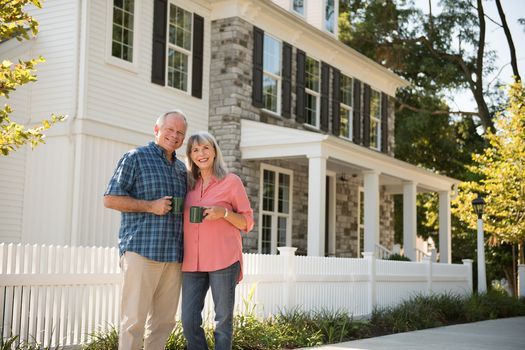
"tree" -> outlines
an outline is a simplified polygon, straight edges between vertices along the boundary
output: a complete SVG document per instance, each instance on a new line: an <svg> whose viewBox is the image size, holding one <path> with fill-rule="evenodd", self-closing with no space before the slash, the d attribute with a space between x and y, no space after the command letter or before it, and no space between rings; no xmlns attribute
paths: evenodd
<svg viewBox="0 0 525 350"><path fill-rule="evenodd" d="M9 105L5 104L2 110L0 108L0 151L2 155L6 156L11 152L28 143L34 148L40 143L44 143L44 136L43 132L51 127L51 125L65 119L65 116L53 115L48 119L44 119L41 124L32 128L28 128L11 120L9 116L13 111ZM0 0L0 42L7 40L11 40L15 38L20 41L30 39L31 35L35 36L38 32L38 22L26 12L24 12L24 7L31 4L41 9L41 2L38 0ZM16 90L16 88L27 83L36 81L35 68L35 64L46 61L41 57L38 58L14 63L8 60L3 60L0 64L0 97L9 98L10 93Z"/></svg>
<svg viewBox="0 0 525 350"><path fill-rule="evenodd" d="M525 240L525 89L519 81L509 88L509 101L506 111L498 115L495 122L495 132L490 131L484 136L489 146L480 153L473 154L474 164L468 169L479 177L479 181L469 181L461 184L459 194L454 203L453 213L473 229L476 224L476 218L471 206L471 201L479 194L483 195L486 202L484 218L484 224L485 230L490 236L489 242L493 245L503 244L518 245L520 263L525 263L523 248Z"/></svg>

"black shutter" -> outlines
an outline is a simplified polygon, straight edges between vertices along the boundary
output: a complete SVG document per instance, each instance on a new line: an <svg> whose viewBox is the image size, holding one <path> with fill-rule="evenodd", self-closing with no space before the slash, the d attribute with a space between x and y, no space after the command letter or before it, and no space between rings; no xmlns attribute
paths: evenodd
<svg viewBox="0 0 525 350"><path fill-rule="evenodd" d="M306 104L305 103L305 71L306 57L305 52L298 49L296 56L297 71L296 78L296 121L300 123L304 123L305 121Z"/></svg>
<svg viewBox="0 0 525 350"><path fill-rule="evenodd" d="M327 132L329 125L329 84L330 70L330 66L323 61L321 64L321 95L320 122L320 126L321 130Z"/></svg>
<svg viewBox="0 0 525 350"><path fill-rule="evenodd" d="M362 142L363 146L368 147L370 146L370 98L371 92L369 84L364 84L363 91L363 135Z"/></svg>
<svg viewBox="0 0 525 350"><path fill-rule="evenodd" d="M291 87L292 71L292 46L284 41L283 44L283 50L282 57L283 61L282 74L282 113L283 117L290 118L291 114L291 104L292 96L291 92L292 86Z"/></svg>
<svg viewBox="0 0 525 350"><path fill-rule="evenodd" d="M153 36L152 57L152 64L151 79L152 83L158 84L164 86L165 84L165 77L166 41L166 33L168 5L167 0L154 0Z"/></svg>
<svg viewBox="0 0 525 350"><path fill-rule="evenodd" d="M193 26L193 43L192 52L193 56L192 69L192 96L199 98L202 98L202 90L203 68L203 47L204 25L204 18L194 13Z"/></svg>
<svg viewBox="0 0 525 350"><path fill-rule="evenodd" d="M263 59L264 31L259 28L254 27L254 36L253 65L253 70L252 93L252 104L256 107L263 108Z"/></svg>
<svg viewBox="0 0 525 350"><path fill-rule="evenodd" d="M353 142L357 144L361 144L361 83L358 79L354 79L354 88L353 105L354 109L353 116Z"/></svg>
<svg viewBox="0 0 525 350"><path fill-rule="evenodd" d="M339 69L333 69L333 78L332 101L332 133L336 136L340 136L340 79L341 75Z"/></svg>
<svg viewBox="0 0 525 350"><path fill-rule="evenodd" d="M388 108L389 105L388 100L388 95L382 92L381 97L381 151L385 153L388 153L388 117L389 113Z"/></svg>

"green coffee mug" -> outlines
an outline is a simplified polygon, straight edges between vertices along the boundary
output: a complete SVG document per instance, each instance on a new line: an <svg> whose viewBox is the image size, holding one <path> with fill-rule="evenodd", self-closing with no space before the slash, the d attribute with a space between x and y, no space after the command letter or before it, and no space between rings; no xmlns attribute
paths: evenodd
<svg viewBox="0 0 525 350"><path fill-rule="evenodd" d="M184 197L174 197L176 196L172 197L172 203L171 213L174 214L180 214L183 212L184 208Z"/></svg>
<svg viewBox="0 0 525 350"><path fill-rule="evenodd" d="M193 223L200 223L202 222L205 215L204 214L205 207L197 206L192 206L190 209L190 222Z"/></svg>

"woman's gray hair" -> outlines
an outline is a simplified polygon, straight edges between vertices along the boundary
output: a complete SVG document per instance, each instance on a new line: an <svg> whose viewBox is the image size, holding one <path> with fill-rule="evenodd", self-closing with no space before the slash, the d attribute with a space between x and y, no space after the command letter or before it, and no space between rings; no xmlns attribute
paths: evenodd
<svg viewBox="0 0 525 350"><path fill-rule="evenodd" d="M161 126L163 125L166 119L166 117L172 114L176 114L182 117L185 123L185 124L187 128L187 121L186 116L182 110L178 109L174 109L163 113L158 117L156 121L156 125Z"/></svg>
<svg viewBox="0 0 525 350"><path fill-rule="evenodd" d="M189 187L192 191L195 187L196 182L200 176L200 170L196 164L191 160L191 153L192 149L195 144L202 145L208 143L214 147L215 155L212 171L215 177L220 180L224 178L228 173L227 167L224 161L222 153L215 138L208 132L204 131L200 131L190 136L188 140L186 154L189 167L188 184Z"/></svg>

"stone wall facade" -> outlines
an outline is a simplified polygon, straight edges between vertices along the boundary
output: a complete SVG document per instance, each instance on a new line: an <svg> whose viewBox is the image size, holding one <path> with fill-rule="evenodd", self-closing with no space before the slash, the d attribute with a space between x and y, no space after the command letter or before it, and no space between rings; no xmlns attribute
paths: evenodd
<svg viewBox="0 0 525 350"><path fill-rule="evenodd" d="M212 21L211 36L210 106L209 129L219 143L229 170L239 175L244 183L253 208L256 221L254 229L243 237L244 251L249 252L258 252L259 229L260 163L264 163L292 170L293 178L292 245L298 248L297 254L307 254L308 172L307 162L294 160L279 160L247 161L241 159L240 142L241 132L240 119L248 119L285 127L321 132L322 131L295 122L295 84L292 84L292 118L285 118L264 112L252 105L252 75L253 25L237 17ZM358 257L358 207L359 189L363 181L358 177L343 181L339 180L340 173L336 177L336 256ZM381 194L381 244L391 248L393 242L393 202L391 197ZM392 145L389 150L393 155L393 140L394 116L392 108L389 123L389 141ZM294 58L292 68L292 82L295 82L296 68ZM331 120L328 129L332 130ZM295 57L295 47L292 55Z"/></svg>

